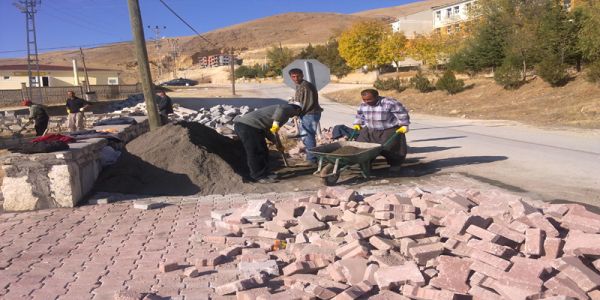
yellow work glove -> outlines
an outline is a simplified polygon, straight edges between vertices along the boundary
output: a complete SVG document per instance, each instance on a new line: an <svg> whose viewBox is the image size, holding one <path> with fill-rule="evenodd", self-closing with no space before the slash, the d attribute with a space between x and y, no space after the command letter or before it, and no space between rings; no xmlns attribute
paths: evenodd
<svg viewBox="0 0 600 300"><path fill-rule="evenodd" d="M404 133L408 132L408 127L406 126L403 126L399 127L396 131L396 133L398 133L401 134L399 133L406 134Z"/></svg>
<svg viewBox="0 0 600 300"><path fill-rule="evenodd" d="M275 135L276 134L277 134L280 128L279 123L279 122L274 121L276 122L273 122L271 129L270 127L270 132Z"/></svg>
<svg viewBox="0 0 600 300"><path fill-rule="evenodd" d="M70 109L67 108L66 110L69 115L71 113Z"/></svg>
<svg viewBox="0 0 600 300"><path fill-rule="evenodd" d="M354 130L359 131L361 130L361 125L357 124L356 123L353 127Z"/></svg>

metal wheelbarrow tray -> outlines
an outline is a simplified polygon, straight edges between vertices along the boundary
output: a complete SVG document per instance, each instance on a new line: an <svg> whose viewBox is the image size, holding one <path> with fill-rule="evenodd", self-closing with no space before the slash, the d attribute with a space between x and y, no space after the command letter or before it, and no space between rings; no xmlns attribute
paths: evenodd
<svg viewBox="0 0 600 300"><path fill-rule="evenodd" d="M312 154L318 158L318 168L315 174L321 177L325 185L334 185L339 178L340 172L349 168L354 165L359 165L363 177L368 179L370 175L371 165L371 161L381 153L383 146L376 143L367 143L351 141L342 141L320 146L307 150ZM345 146L352 146L360 149L355 152L347 154L337 154L333 152Z"/></svg>

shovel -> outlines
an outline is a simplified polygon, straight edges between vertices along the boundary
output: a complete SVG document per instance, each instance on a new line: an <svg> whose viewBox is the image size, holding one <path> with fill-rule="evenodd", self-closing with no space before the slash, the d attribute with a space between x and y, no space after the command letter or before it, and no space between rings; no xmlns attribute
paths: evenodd
<svg viewBox="0 0 600 300"><path fill-rule="evenodd" d="M274 136L275 136L276 146L277 150L281 153L284 164L285 167L289 167L284 151L283 145L282 144L278 133L275 133Z"/></svg>

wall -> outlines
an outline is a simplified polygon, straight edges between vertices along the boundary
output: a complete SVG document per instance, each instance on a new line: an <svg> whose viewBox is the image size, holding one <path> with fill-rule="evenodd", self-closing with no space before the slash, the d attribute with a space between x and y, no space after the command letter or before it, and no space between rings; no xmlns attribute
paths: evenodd
<svg viewBox="0 0 600 300"><path fill-rule="evenodd" d="M141 93L141 86L139 85L91 85L89 90L96 92L99 100L115 99L126 98L130 95L134 94ZM45 100L44 104L48 104L63 103L65 100L67 91L72 90L79 96L82 97L84 90L82 86L68 86L64 87L45 87L41 88ZM0 90L0 106L20 105L21 98L21 89L16 89L14 90Z"/></svg>
<svg viewBox="0 0 600 300"><path fill-rule="evenodd" d="M476 1L466 1L462 3L445 6L436 7L432 12L433 22L433 28L441 28L452 24L466 21L470 19L470 14L476 4ZM447 10L448 8L452 9L452 13L450 17L447 16ZM441 19L437 19L436 12L441 11ZM459 13L455 15L455 7L459 7ZM467 5L471 7L470 9L467 9ZM471 10L471 12L468 11Z"/></svg>
<svg viewBox="0 0 600 300"><path fill-rule="evenodd" d="M72 71L40 71L44 75L41 77L49 77L49 86L52 87L74 86L74 79ZM0 89L20 89L22 81L28 84L27 76L15 76L13 71L0 71ZM97 84L104 85L108 84L108 77L118 77L120 72L114 71L89 71L88 75L91 86ZM85 74L83 70L79 70L78 75L80 83L85 81ZM4 76L9 76L9 79L4 79Z"/></svg>
<svg viewBox="0 0 600 300"><path fill-rule="evenodd" d="M107 139L90 139L69 144L70 150L50 153L28 154L11 153L0 158L0 163L5 174L1 188L4 200L3 206L5 211L19 211L36 210L48 208L69 207L74 207L90 192L102 168L100 158L100 150L107 145ZM139 123L134 125L114 125L109 127L118 129L118 137L125 143L148 131L148 123L145 117L134 117Z"/></svg>
<svg viewBox="0 0 600 300"><path fill-rule="evenodd" d="M400 31L404 33L408 38L413 38L416 34L426 35L430 33L433 29L433 14L431 10L426 10L420 12L403 17L401 16L397 22L392 23L392 28L394 32Z"/></svg>

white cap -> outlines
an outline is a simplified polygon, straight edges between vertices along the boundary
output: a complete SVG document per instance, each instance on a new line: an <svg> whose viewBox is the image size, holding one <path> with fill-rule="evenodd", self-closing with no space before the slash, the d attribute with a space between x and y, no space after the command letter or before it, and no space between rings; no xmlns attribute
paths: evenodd
<svg viewBox="0 0 600 300"><path fill-rule="evenodd" d="M288 101L288 104L297 106L301 108L302 108L302 104L299 102L294 101L290 101L289 103Z"/></svg>

